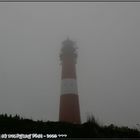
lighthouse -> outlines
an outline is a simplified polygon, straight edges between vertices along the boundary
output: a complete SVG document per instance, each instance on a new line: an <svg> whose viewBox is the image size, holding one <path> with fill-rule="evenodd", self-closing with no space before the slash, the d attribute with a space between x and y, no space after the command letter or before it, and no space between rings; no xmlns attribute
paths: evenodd
<svg viewBox="0 0 140 140"><path fill-rule="evenodd" d="M62 67L61 80L61 87L60 104L59 117L59 121L64 122L68 122L72 123L79 124L81 123L80 114L79 100L77 82L76 72L76 68L77 50L76 43L68 38L66 40L62 42L62 46L60 54L60 59Z"/></svg>

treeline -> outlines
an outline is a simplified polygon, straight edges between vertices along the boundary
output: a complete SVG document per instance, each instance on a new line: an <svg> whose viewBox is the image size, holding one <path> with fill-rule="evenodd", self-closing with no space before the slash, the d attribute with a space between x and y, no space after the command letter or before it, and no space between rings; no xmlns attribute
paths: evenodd
<svg viewBox="0 0 140 140"><path fill-rule="evenodd" d="M136 129L131 129L127 127L119 127L112 124L108 126L101 126L94 118L94 117L89 118L87 122L82 124L74 124L62 122L54 122L46 121L48 122L38 121L34 121L30 119L26 119L21 117L17 115L14 116L5 114L4 115L0 115L0 133L3 134L5 133L10 134L24 133L25 134L35 133L42 134L68 134L66 135L70 138L114 138L140 138L140 131L139 131Z"/></svg>

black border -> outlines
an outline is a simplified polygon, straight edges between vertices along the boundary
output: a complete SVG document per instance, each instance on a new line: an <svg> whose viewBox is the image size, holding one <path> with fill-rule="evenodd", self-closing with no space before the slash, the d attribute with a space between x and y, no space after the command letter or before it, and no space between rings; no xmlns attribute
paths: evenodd
<svg viewBox="0 0 140 140"><path fill-rule="evenodd" d="M135 2L140 2L140 0L0 0L0 2L85 2L83 3L88 2L132 2L130 3Z"/></svg>

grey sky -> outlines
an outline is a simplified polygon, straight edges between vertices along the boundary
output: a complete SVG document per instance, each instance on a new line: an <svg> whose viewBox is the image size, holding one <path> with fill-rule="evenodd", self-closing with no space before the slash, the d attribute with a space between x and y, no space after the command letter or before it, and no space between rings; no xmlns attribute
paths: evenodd
<svg viewBox="0 0 140 140"><path fill-rule="evenodd" d="M82 121L86 121L87 115L91 113L103 124L108 124L113 123L119 125L127 125L133 127L138 123L140 123L140 101L140 37L140 3L93 3L83 2L67 3L58 2L34 3L12 3L0 3L0 113L7 113L18 114L22 116L30 118L56 121L58 120L61 73L61 67L59 59L59 54L61 46L61 42L65 40L68 36L75 41L77 41L78 53L77 76Z"/></svg>

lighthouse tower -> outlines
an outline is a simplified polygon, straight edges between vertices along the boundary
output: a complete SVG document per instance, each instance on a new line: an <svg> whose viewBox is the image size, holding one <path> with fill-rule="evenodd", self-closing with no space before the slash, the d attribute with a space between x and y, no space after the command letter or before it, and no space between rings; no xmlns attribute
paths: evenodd
<svg viewBox="0 0 140 140"><path fill-rule="evenodd" d="M80 116L79 100L78 93L77 83L76 76L76 69L77 49L74 42L67 38L68 39L62 42L62 46L60 56L60 58L62 66L61 84L61 88L60 103L59 117L59 121L80 124L81 121Z"/></svg>

